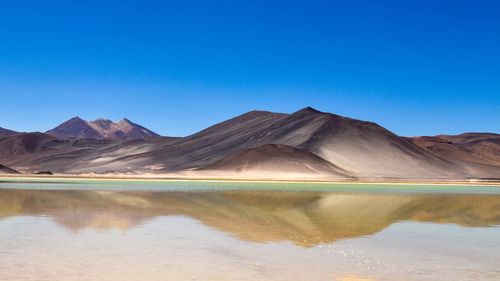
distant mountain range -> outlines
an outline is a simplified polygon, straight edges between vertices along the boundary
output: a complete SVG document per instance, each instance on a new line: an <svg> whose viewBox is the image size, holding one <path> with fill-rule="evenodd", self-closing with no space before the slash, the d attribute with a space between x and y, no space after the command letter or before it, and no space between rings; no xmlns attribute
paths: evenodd
<svg viewBox="0 0 500 281"><path fill-rule="evenodd" d="M181 138L163 137L126 119L115 123L109 120L101 119L89 122L76 117L45 133L18 133L8 130L0 130L0 163L21 172L47 171L76 174L87 173L165 174L200 177L254 178L312 179L366 178L389 178L450 179L479 178L500 178L500 135L489 133L468 133L456 136L443 136L406 138L399 136L376 124L323 112L308 107L291 114L286 114L263 111L252 111L210 127L193 135Z"/></svg>
<svg viewBox="0 0 500 281"><path fill-rule="evenodd" d="M116 123L107 119L99 119L92 121L87 121L78 117L74 117L58 126L57 127L46 132L48 134L61 139L139 139L155 137L159 137L159 135L139 125L132 122L125 118Z"/></svg>

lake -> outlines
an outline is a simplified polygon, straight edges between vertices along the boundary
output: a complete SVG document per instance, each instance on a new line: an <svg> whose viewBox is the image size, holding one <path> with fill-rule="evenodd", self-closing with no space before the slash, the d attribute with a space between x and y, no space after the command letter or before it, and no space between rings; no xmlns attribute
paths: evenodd
<svg viewBox="0 0 500 281"><path fill-rule="evenodd" d="M489 186L301 183L213 182L187 181L170 182L154 181L58 180L45 179L34 181L0 180L0 280L121 280L342 280L500 280L500 186Z"/></svg>

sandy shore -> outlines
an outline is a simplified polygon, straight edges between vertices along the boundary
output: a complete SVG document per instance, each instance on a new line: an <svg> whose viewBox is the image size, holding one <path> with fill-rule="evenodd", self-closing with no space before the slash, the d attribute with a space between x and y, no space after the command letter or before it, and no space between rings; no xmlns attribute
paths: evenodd
<svg viewBox="0 0 500 281"><path fill-rule="evenodd" d="M474 179L462 180L464 179L417 179L373 178L341 179L282 179L250 178L208 177L204 177L176 175L129 175L125 174L113 175L79 175L65 174L45 175L23 174L12 175L12 174L0 175L0 181L33 181L68 180L73 181L83 180L108 181L144 181L169 182L189 181L212 182L246 182L269 183L305 183L330 184L334 183L351 184L380 184L403 185L411 184L420 185L443 185L500 186L500 180Z"/></svg>

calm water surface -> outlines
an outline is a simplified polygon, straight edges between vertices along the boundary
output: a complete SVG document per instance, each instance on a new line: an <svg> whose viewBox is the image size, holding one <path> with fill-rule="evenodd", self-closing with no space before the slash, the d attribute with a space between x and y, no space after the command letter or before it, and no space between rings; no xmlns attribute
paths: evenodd
<svg viewBox="0 0 500 281"><path fill-rule="evenodd" d="M49 181L36 183L16 182L0 182L0 280L275 280L500 280L500 187L381 185L290 184L167 182Z"/></svg>

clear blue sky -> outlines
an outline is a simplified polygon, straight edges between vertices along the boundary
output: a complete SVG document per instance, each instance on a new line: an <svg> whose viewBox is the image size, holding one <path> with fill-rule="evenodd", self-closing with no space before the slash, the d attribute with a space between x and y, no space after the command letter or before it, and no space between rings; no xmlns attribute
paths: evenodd
<svg viewBox="0 0 500 281"><path fill-rule="evenodd" d="M253 109L289 112L308 106L343 115L376 122L400 135L430 135L442 133L453 134L468 131L486 131L500 133L500 1L443 1L433 0L397 1L235 1L88 1L0 1L0 126L23 131L44 131L75 115L88 119L100 117L115 119L126 117L165 135L182 136Z"/></svg>

